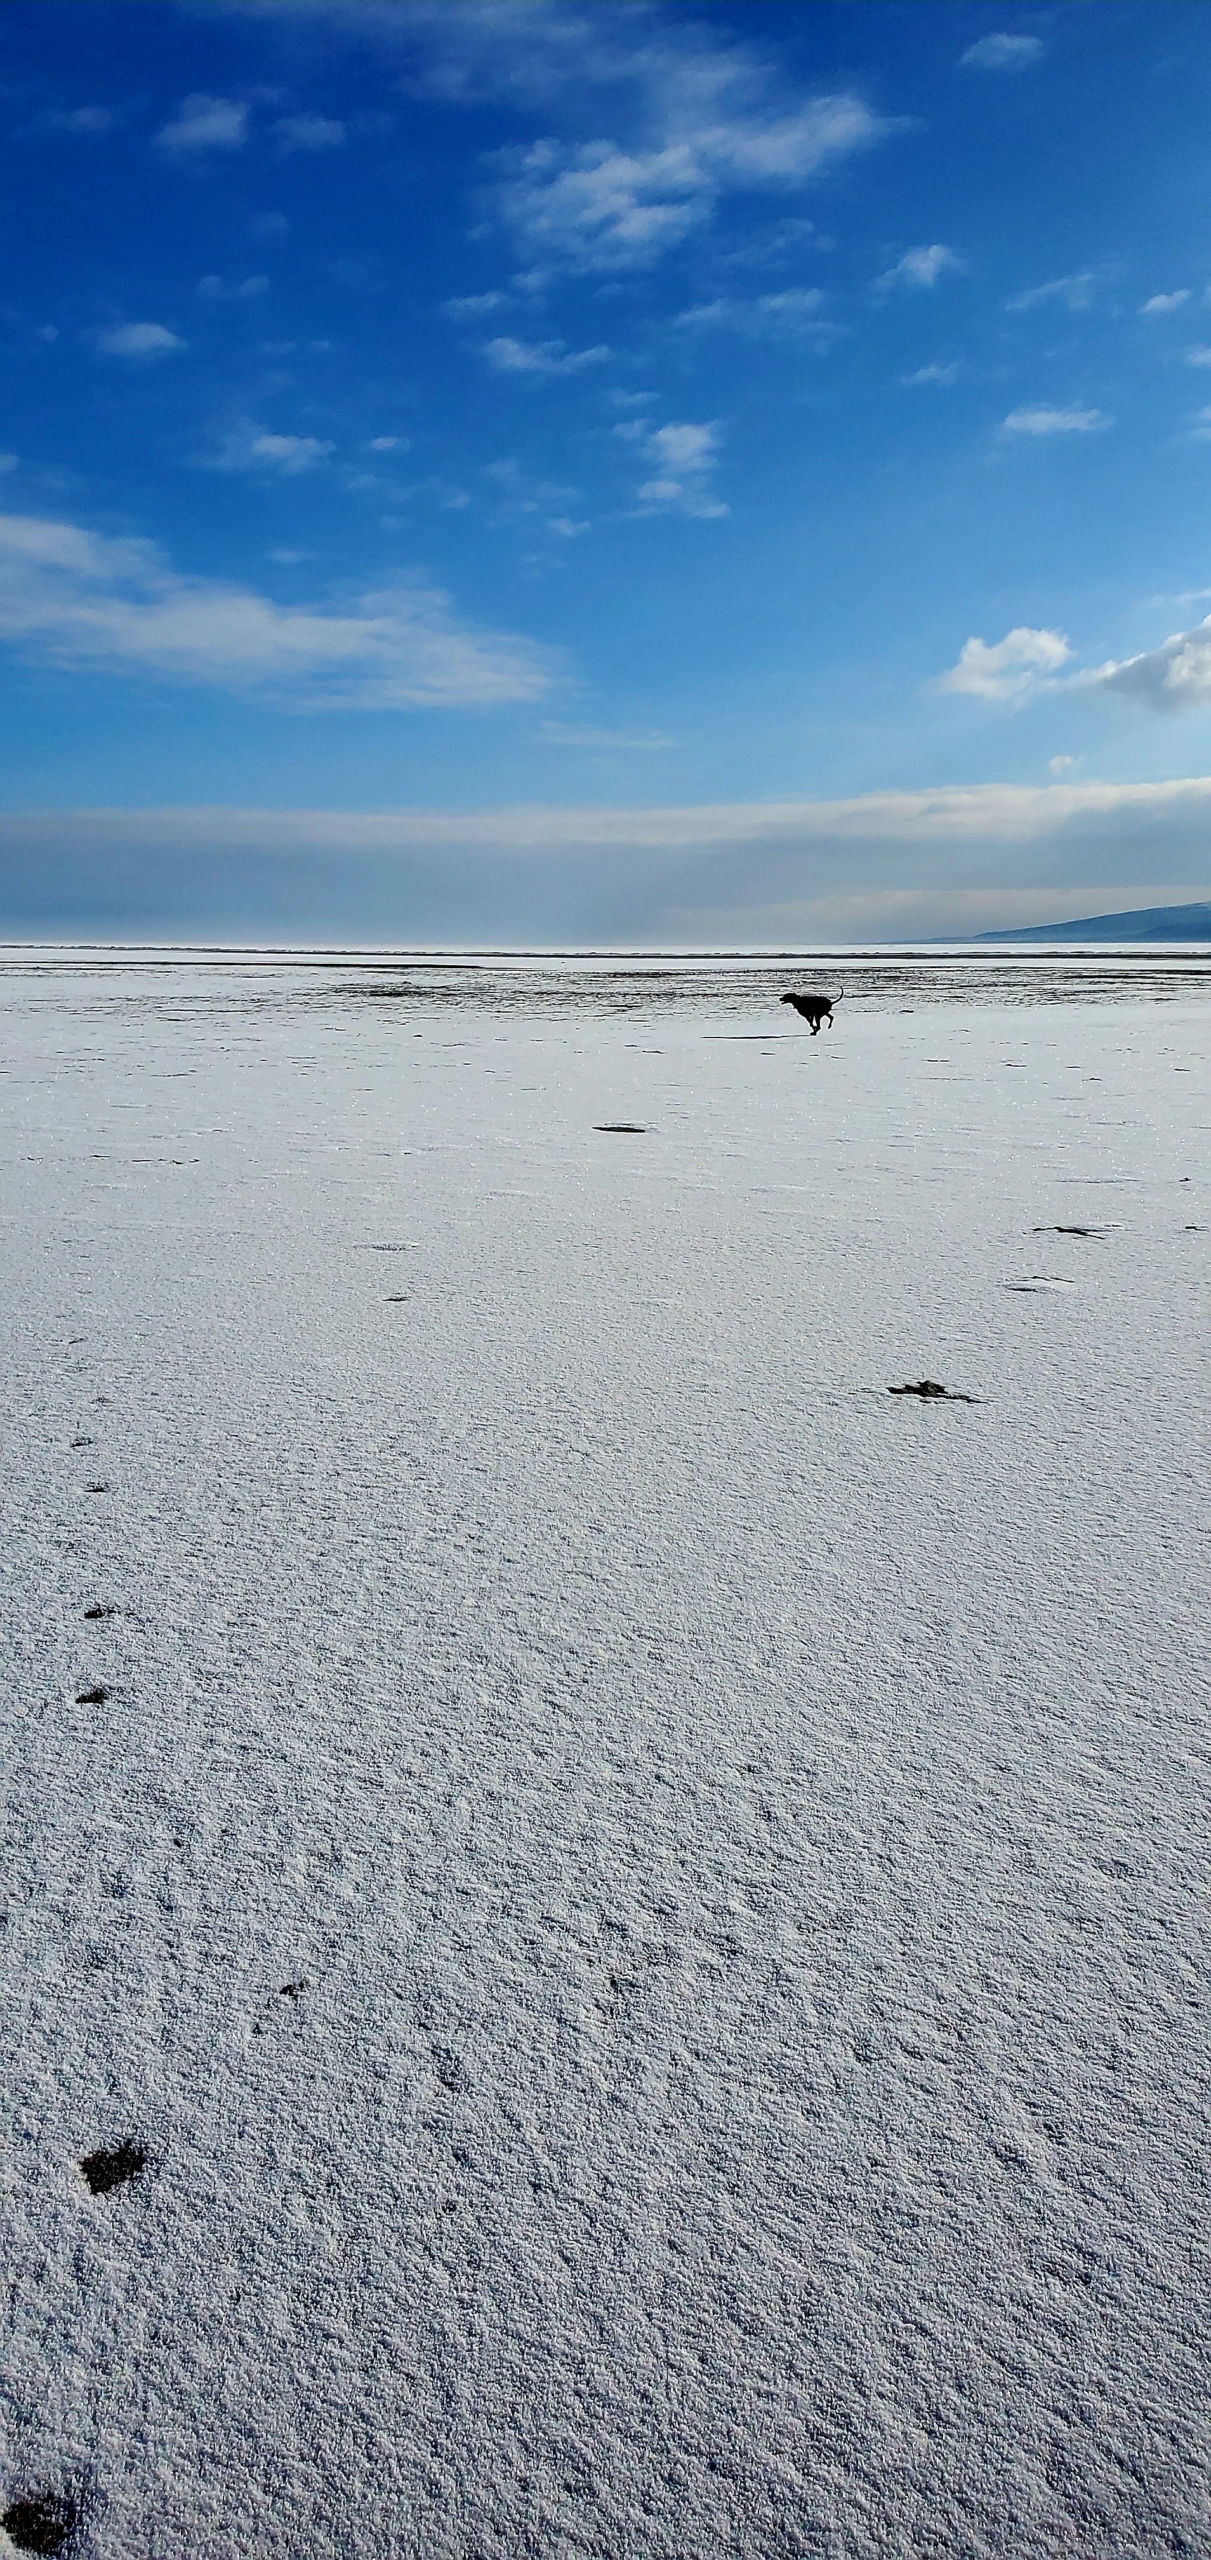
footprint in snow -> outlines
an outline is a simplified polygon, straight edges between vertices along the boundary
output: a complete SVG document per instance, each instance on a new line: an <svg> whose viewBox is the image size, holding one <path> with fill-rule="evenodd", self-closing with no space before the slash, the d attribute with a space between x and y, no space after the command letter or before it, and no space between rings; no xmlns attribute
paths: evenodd
<svg viewBox="0 0 1211 2560"><path fill-rule="evenodd" d="M924 1378L918 1381L888 1388L888 1392L894 1395L910 1395L925 1399L936 1399L966 1402L973 1405L984 1400L964 1391L952 1390L941 1383Z"/></svg>
<svg viewBox="0 0 1211 2560"><path fill-rule="evenodd" d="M1007 1289L1016 1293L1048 1293L1063 1292L1076 1286L1075 1282L1057 1275L1033 1275L1028 1278L1004 1284Z"/></svg>
<svg viewBox="0 0 1211 2560"><path fill-rule="evenodd" d="M77 2512L72 2502L53 2491L44 2490L20 2496L0 2515L0 2523L17 2550L53 2556L63 2550L77 2523Z"/></svg>
<svg viewBox="0 0 1211 2560"><path fill-rule="evenodd" d="M307 1978L301 1977L281 1985L276 1995L277 1999L285 1999L297 2003L308 1986ZM255 2037L263 2034L269 2021L275 2013L271 2008L263 2018L253 2024L252 2032Z"/></svg>
<svg viewBox="0 0 1211 2560"><path fill-rule="evenodd" d="M78 2164L92 2195L104 2195L139 2174L147 2166L148 2155L145 2145L127 2136L120 2145L110 2149L100 2148L82 2158Z"/></svg>

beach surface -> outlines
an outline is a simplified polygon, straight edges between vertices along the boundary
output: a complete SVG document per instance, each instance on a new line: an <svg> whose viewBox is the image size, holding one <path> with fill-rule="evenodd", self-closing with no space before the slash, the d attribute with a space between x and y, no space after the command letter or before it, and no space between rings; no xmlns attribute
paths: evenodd
<svg viewBox="0 0 1211 2560"><path fill-rule="evenodd" d="M1207 2207L1207 1322L1211 1258L1211 962L1204 956L689 962L9 950L0 1126L4 1171L3 2193L6 2289L0 2510L90 2560L868 2560L869 2555L1207 2554ZM834 1027L812 1039L777 993L843 984Z"/></svg>

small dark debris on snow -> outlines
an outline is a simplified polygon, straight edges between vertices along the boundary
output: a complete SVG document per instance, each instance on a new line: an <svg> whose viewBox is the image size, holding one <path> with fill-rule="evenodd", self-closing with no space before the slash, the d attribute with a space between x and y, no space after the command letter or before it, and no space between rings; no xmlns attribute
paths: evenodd
<svg viewBox="0 0 1211 2560"><path fill-rule="evenodd" d="M76 1694L76 1704L97 1705L105 1702L111 1693L104 1685L98 1684Z"/></svg>
<svg viewBox="0 0 1211 2560"><path fill-rule="evenodd" d="M80 1435L73 1440L71 1444L72 1448L83 1448L93 1445L93 1441L91 1435Z"/></svg>
<svg viewBox="0 0 1211 2560"><path fill-rule="evenodd" d="M113 2149L99 2149L82 2158L78 2165L93 2195L105 2194L139 2174L147 2164L147 2150L143 2144L129 2138Z"/></svg>
<svg viewBox="0 0 1211 2560"><path fill-rule="evenodd" d="M1106 1229L1079 1225L1054 1225L1050 1226L1037 1226L1031 1231L1035 1233L1055 1233L1084 1238L1102 1238L1106 1233Z"/></svg>
<svg viewBox="0 0 1211 2560"><path fill-rule="evenodd" d="M939 1399L965 1402L973 1404L981 1400L963 1391L950 1389L939 1382L925 1378L918 1381L888 1388L888 1392L894 1395L911 1395L926 1399Z"/></svg>
<svg viewBox="0 0 1211 2560"><path fill-rule="evenodd" d="M91 1495L98 1495L107 1494L111 1489L107 1483L101 1482L92 1482L85 1486L85 1491Z"/></svg>
<svg viewBox="0 0 1211 2560"><path fill-rule="evenodd" d="M611 1123L609 1124L594 1124L596 1131L600 1133L619 1134L646 1134L646 1128L644 1124L623 1123Z"/></svg>
<svg viewBox="0 0 1211 2560"><path fill-rule="evenodd" d="M108 1604L94 1604L85 1609L83 1615L86 1620L102 1620L113 1616L117 1613L115 1606Z"/></svg>
<svg viewBox="0 0 1211 2560"><path fill-rule="evenodd" d="M279 1987L279 1996L297 1999L307 1987L306 1978L300 1978L294 1981L288 1982Z"/></svg>
<svg viewBox="0 0 1211 2560"><path fill-rule="evenodd" d="M409 1302L409 1293L395 1294L388 1295L385 1302L389 1304L403 1304Z"/></svg>
<svg viewBox="0 0 1211 2560"><path fill-rule="evenodd" d="M28 2496L20 2496L0 2515L0 2522L13 2544L20 2550L38 2554L56 2555L63 2549L77 2522L76 2510L69 2500L52 2491L41 2491Z"/></svg>

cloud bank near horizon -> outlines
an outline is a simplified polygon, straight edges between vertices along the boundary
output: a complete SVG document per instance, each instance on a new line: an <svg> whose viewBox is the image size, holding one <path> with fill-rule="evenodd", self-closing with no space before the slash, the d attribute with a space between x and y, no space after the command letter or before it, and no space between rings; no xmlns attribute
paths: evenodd
<svg viewBox="0 0 1211 2560"><path fill-rule="evenodd" d="M226 808L48 810L0 814L0 933L12 936L211 936L560 944L565 941L774 942L962 934L1131 906L1186 903L1206 896L1211 776L1149 784L1063 783L877 792L843 800L616 809L531 807L363 812Z"/></svg>

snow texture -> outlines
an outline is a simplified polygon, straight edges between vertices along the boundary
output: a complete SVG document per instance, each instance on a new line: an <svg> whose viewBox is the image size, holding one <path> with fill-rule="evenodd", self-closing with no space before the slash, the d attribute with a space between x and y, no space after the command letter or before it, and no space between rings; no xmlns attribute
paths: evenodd
<svg viewBox="0 0 1211 2560"><path fill-rule="evenodd" d="M838 987L836 966L451 962L8 952L3 1122L6 1478L3 2188L8 2286L1 2503L14 2528L92 2560L582 2560L868 2560L868 2555L1207 2554L1206 1943L1198 1891L1209 1775L1199 1394L1209 1266L1206 1065L1211 975L1191 962L847 959L835 1028L814 1039L776 1003L784 985ZM888 1393L926 1380L978 1401Z"/></svg>

